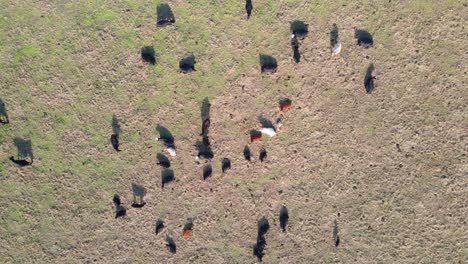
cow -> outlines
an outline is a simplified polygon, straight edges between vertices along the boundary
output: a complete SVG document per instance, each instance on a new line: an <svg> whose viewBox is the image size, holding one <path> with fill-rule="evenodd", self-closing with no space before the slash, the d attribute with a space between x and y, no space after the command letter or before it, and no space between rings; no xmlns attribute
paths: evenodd
<svg viewBox="0 0 468 264"><path fill-rule="evenodd" d="M246 4L245 6L247 15L247 19L249 19L251 15L251 13L253 9L252 0L246 0Z"/></svg>

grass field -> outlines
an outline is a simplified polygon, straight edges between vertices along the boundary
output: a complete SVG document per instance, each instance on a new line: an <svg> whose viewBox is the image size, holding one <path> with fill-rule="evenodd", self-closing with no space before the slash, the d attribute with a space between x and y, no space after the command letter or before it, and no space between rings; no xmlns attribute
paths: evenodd
<svg viewBox="0 0 468 264"><path fill-rule="evenodd" d="M156 1L121 0L33 1L0 0L0 97L5 106L11 123L0 125L0 263L257 263L251 250L256 238L257 220L266 215L270 222L264 263L467 263L468 257L467 102L467 31L463 21L468 21L467 0L364 1L254 0L251 20L246 20L244 1L212 0L168 1L176 17L175 25L156 28ZM250 145L255 159L251 164L243 159L242 152L249 139L249 131L260 126L259 115L275 121L278 114L278 101L285 97L292 99L294 107L285 114L284 128L278 136ZM195 143L200 137L200 106L206 96L211 102L211 140L214 153L214 175L205 181L201 178L203 163L197 163ZM155 140L157 124L168 128L175 137L178 155L170 160L177 180L161 190L161 169L156 163L156 153L164 151L163 145ZM289 25L294 19L309 23L309 34L301 43L302 61L296 65L292 58ZM8 158L17 154L14 138L31 139L35 162L30 166L18 169ZM130 209L133 182L147 188L146 205L143 209ZM329 32L334 22L339 27L343 48L339 55L332 58L329 46ZM376 44L370 50L358 47L354 38L354 28L369 30ZM259 54L267 54L277 58L279 66L275 74L260 74ZM109 141L113 113L119 120L121 128L121 152L114 151ZM370 62L376 66L376 90L367 95L362 84L365 71ZM197 59L196 72L185 74L178 73L179 59L192 52ZM112 196L119 193L128 210L126 218L114 219ZM144 46L155 46L156 66L144 64L139 51ZM290 223L285 234L279 228L278 213L283 204L289 208ZM189 216L194 219L193 237L182 239L182 228ZM165 234L171 234L178 245L174 256L165 247ZM335 248L332 236L333 220L338 222L341 244ZM221 160L224 156L231 159L233 168L221 176ZM162 234L154 235L154 223L160 217L167 225ZM262 145L268 150L268 160L261 164L257 154Z"/></svg>

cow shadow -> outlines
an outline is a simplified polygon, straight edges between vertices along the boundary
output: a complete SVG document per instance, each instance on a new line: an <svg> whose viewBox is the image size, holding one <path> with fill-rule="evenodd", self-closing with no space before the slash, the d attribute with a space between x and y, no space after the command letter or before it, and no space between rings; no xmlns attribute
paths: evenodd
<svg viewBox="0 0 468 264"><path fill-rule="evenodd" d="M202 131L200 135L206 137L205 141L208 142L208 135L210 124L210 109L211 105L207 96L203 100L200 108L202 125ZM209 144L210 143L206 144L209 145Z"/></svg>
<svg viewBox="0 0 468 264"><path fill-rule="evenodd" d="M195 145L197 149L198 153L197 157L201 159L206 159L211 160L214 156L214 154L210 146L211 145L207 145L203 142L199 140L197 140Z"/></svg>
<svg viewBox="0 0 468 264"><path fill-rule="evenodd" d="M205 120L210 118L210 111L211 105L208 97L205 97L202 102L202 104L200 108L202 123Z"/></svg>
<svg viewBox="0 0 468 264"><path fill-rule="evenodd" d="M333 238L335 243L335 247L338 247L340 242L339 234L339 230L337 221L335 220L334 219L333 234Z"/></svg>
<svg viewBox="0 0 468 264"><path fill-rule="evenodd" d="M367 93L372 93L372 92L375 88L374 80L375 78L372 74L375 68L373 64L372 63L367 67L366 72L364 79L364 85Z"/></svg>
<svg viewBox="0 0 468 264"><path fill-rule="evenodd" d="M112 120L112 124L111 122L112 126L113 134L116 135L120 135L121 131L122 133L121 127L119 123L119 121L116 115L114 114L113 113Z"/></svg>
<svg viewBox="0 0 468 264"><path fill-rule="evenodd" d="M14 145L16 146L17 150L17 157L11 156L10 159L12 161L16 164L22 167L25 166L31 165L33 163L34 159L31 140L27 140L20 138L14 138Z"/></svg>
<svg viewBox="0 0 468 264"><path fill-rule="evenodd" d="M339 32L338 28L336 24L333 24L332 28L330 32L330 43L331 47L334 47L339 41Z"/></svg>
<svg viewBox="0 0 468 264"><path fill-rule="evenodd" d="M374 70L375 69L374 64L371 63L367 68L366 70L366 74L364 77L364 88L365 88L367 93L371 94L373 90L374 92L375 86L374 81L375 77L371 75Z"/></svg>
<svg viewBox="0 0 468 264"><path fill-rule="evenodd" d="M146 189L141 185L137 185L139 184L132 183L133 200L132 207L136 208L140 208L144 206L146 204L144 200L144 196L146 195Z"/></svg>
<svg viewBox="0 0 468 264"><path fill-rule="evenodd" d="M0 97L0 124L8 124L9 122L9 118L7 112L6 106L2 99Z"/></svg>

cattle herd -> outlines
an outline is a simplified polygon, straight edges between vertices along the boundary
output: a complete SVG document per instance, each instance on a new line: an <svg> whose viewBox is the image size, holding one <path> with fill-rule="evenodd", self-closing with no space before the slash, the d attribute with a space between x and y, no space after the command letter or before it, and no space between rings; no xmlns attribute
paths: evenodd
<svg viewBox="0 0 468 264"><path fill-rule="evenodd" d="M205 180L211 176L213 171L211 161L215 157L210 147L209 135L210 121L209 111L210 103L206 98L202 106L201 141L197 141L198 154L194 159L207 162L203 169L203 179ZM262 128L250 130L250 142L253 143L261 140L263 135L274 137L281 129L286 112L292 107L292 100L285 98L279 101L279 110L280 114L274 124L267 120L260 120ZM294 63L300 63L300 40L307 36L308 30L308 25L300 21L293 21L291 25L291 45ZM270 227L267 217L262 217L258 222L257 242L253 245L253 253L261 262L266 244L265 235ZM170 159L161 153L157 153L158 165L162 166L161 180L162 188L174 180L174 172L170 169L171 165ZM168 4L159 4L157 8L157 27L164 27L175 23L175 17ZM174 137L167 129L158 125L157 129L160 135L156 139L164 144L166 150L173 159L176 155L176 147ZM22 151L20 147L26 144L23 142L16 143L18 148L18 158L11 156L10 160L20 167L32 165L32 152ZM330 48L332 56L339 54L342 49L337 25L333 24L330 34ZM267 55L260 55L260 68L263 73L269 73L276 72L277 62L275 58ZM141 185L132 185L134 196L131 208L142 208L147 203L143 200L146 190ZM363 30L355 30L355 36L358 45L364 48L371 48L373 44L373 39L371 34ZM195 70L195 57L192 53L180 60L179 67L181 73L189 73ZM120 129L117 119L114 114L112 122L113 132L110 138L111 146L120 153L119 142ZM375 65L369 64L364 79L364 88L367 93L371 93L374 89L374 77L372 73ZM127 210L124 206L119 195L115 193L113 200L115 211L115 219L125 217ZM155 49L150 46L146 46L141 49L142 60L150 64L156 64ZM279 219L281 230L286 233L289 217L288 210L284 205L279 211ZM193 219L188 218L182 232L182 238L191 237L194 224ZM9 122L4 103L0 101L0 123L5 124ZM171 253L176 253L176 244L173 237L166 236L166 246ZM159 235L165 227L164 220L158 219L155 223L155 234ZM340 242L337 224L335 220L333 231L334 246L338 247ZM223 158L221 164L223 173L232 167L230 158ZM253 7L252 0L246 0L246 7L247 19L251 18ZM246 145L243 152L244 157L247 161L251 161L252 155L250 148ZM261 148L258 157L262 162L267 159L268 154L266 148ZM25 160L24 156L29 156L31 160Z"/></svg>

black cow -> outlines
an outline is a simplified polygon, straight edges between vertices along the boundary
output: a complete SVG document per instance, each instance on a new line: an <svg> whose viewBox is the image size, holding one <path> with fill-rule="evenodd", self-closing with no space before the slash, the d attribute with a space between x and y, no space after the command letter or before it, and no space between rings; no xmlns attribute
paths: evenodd
<svg viewBox="0 0 468 264"><path fill-rule="evenodd" d="M167 243L166 245L170 252L174 254L176 253L176 245L173 239L173 238L168 235L166 237L166 243Z"/></svg>
<svg viewBox="0 0 468 264"><path fill-rule="evenodd" d="M203 179L205 180L212 175L212 168L211 164L208 164L204 166L203 169Z"/></svg>
<svg viewBox="0 0 468 264"><path fill-rule="evenodd" d="M373 47L373 36L368 32L364 30L355 29L355 37L357 40L357 44L362 47L367 49Z"/></svg>
<svg viewBox="0 0 468 264"><path fill-rule="evenodd" d="M267 152L265 148L262 148L260 151L260 161L262 162L266 160L267 156Z"/></svg>
<svg viewBox="0 0 468 264"><path fill-rule="evenodd" d="M252 0L246 0L246 6L245 6L247 14L247 19L249 19L251 15L251 13L253 9Z"/></svg>
<svg viewBox="0 0 468 264"><path fill-rule="evenodd" d="M164 222L160 219L158 219L155 224L155 233L156 235L160 233L165 226L164 227Z"/></svg>
<svg viewBox="0 0 468 264"><path fill-rule="evenodd" d="M335 243L335 247L338 247L340 243L340 238L338 233L339 231L337 222L335 219L334 223L333 232L333 238Z"/></svg>
<svg viewBox="0 0 468 264"><path fill-rule="evenodd" d="M116 213L115 217L116 219L120 217L124 217L126 214L126 210L123 206L119 205L117 206L116 207Z"/></svg>
<svg viewBox="0 0 468 264"><path fill-rule="evenodd" d="M113 198L113 202L115 205L116 206L120 206L121 204L121 200L119 195L117 194L115 194Z"/></svg>
<svg viewBox="0 0 468 264"><path fill-rule="evenodd" d="M14 163L20 167L23 167L31 165L34 162L32 161L30 162L26 160L22 159L15 159L14 156L11 156L9 159Z"/></svg>
<svg viewBox="0 0 468 264"><path fill-rule="evenodd" d="M231 163L230 159L226 158L223 158L222 163L222 171L223 173L227 170L231 168Z"/></svg>
<svg viewBox="0 0 468 264"><path fill-rule="evenodd" d="M280 210L279 218L281 229L282 227L283 232L287 231L286 230L286 227L288 223L289 217L288 213L288 209L284 206L282 206L282 208Z"/></svg>
<svg viewBox="0 0 468 264"><path fill-rule="evenodd" d="M299 51L299 42L295 34L292 34L291 45L291 46L293 50L293 58L296 64L300 62L300 56L301 58Z"/></svg>
<svg viewBox="0 0 468 264"><path fill-rule="evenodd" d="M119 148L119 135L117 134L112 134L110 139L111 141L111 143L113 147L116 151L122 151Z"/></svg>
<svg viewBox="0 0 468 264"><path fill-rule="evenodd" d="M244 153L244 158L249 161L251 161L251 153L250 149L248 145L247 144L244 148L243 155Z"/></svg>

